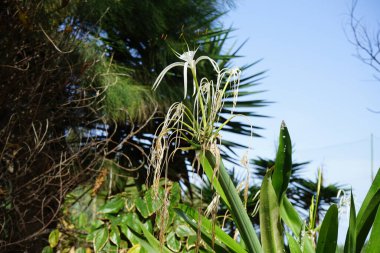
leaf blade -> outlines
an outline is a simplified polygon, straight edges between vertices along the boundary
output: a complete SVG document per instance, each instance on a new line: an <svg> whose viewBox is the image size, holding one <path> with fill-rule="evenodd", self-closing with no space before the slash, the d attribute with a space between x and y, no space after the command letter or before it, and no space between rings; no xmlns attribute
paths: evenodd
<svg viewBox="0 0 380 253"><path fill-rule="evenodd" d="M338 228L338 210L337 206L333 203L328 210L322 223L319 235L316 249L316 253L335 253L337 244Z"/></svg>

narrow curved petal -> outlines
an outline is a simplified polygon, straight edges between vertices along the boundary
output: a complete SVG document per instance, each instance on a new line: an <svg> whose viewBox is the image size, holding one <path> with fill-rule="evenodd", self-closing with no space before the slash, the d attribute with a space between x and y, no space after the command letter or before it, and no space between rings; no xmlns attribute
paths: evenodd
<svg viewBox="0 0 380 253"><path fill-rule="evenodd" d="M186 98L187 92L187 74L188 62L185 62L184 65L184 73L183 71L184 77L184 99Z"/></svg>
<svg viewBox="0 0 380 253"><path fill-rule="evenodd" d="M176 62L174 63L173 63L167 66L159 75L154 83L152 87L153 90L157 89L158 86L167 72L172 68L178 66L184 66L184 63L182 62Z"/></svg>
<svg viewBox="0 0 380 253"><path fill-rule="evenodd" d="M218 64L212 59L210 57L206 56L201 56L195 61L195 65L202 60L208 60L212 65L215 70L215 71L219 73L220 72Z"/></svg>
<svg viewBox="0 0 380 253"><path fill-rule="evenodd" d="M193 96L194 96L196 92L196 88L195 79L197 78L196 69L195 67L193 70L194 71L193 82Z"/></svg>

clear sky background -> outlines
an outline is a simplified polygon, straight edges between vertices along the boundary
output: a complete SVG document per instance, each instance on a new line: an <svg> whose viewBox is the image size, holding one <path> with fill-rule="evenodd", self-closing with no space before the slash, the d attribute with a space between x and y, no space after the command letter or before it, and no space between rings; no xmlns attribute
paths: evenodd
<svg viewBox="0 0 380 253"><path fill-rule="evenodd" d="M269 70L258 88L268 91L256 97L275 102L267 107L255 109L258 113L272 117L268 119L255 119L253 123L266 129L259 132L265 138L254 138L254 149L251 153L252 158L258 156L269 158L275 158L275 145L277 141L281 120L285 120L290 132L294 148L293 160L298 162L311 161L305 172L306 177L315 178L319 167L323 168L325 184L334 183L347 184L353 186L357 209L363 200L371 182L371 166L370 135L374 134L374 167L375 173L380 166L380 114L374 114L366 108L380 111L380 82L373 78L374 71L355 57L355 47L349 43L344 30L348 31L349 13L351 4L351 0L289 1L259 1L237 0L236 7L223 18L224 25L236 28L232 41L242 42L249 39L240 52L243 57L235 61L235 65L243 65L260 59L264 60L248 71L247 75L263 70ZM372 29L380 29L380 0L360 0L357 7L357 16ZM344 236L340 234L340 243Z"/></svg>

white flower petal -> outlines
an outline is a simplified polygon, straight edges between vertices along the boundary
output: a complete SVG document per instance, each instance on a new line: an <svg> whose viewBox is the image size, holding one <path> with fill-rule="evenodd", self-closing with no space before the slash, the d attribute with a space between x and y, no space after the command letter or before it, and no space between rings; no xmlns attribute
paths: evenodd
<svg viewBox="0 0 380 253"><path fill-rule="evenodd" d="M183 73L184 77L184 99L186 98L187 92L187 74L188 62L185 62L184 65L184 69Z"/></svg>
<svg viewBox="0 0 380 253"><path fill-rule="evenodd" d="M212 65L215 71L218 73L220 72L220 70L218 65L214 60L207 56L201 56L195 61L195 65L202 60L208 60Z"/></svg>
<svg viewBox="0 0 380 253"><path fill-rule="evenodd" d="M184 63L182 62L177 62L173 63L167 66L159 75L154 83L152 87L153 90L157 89L158 86L162 80L165 74L172 68L178 66L184 66Z"/></svg>

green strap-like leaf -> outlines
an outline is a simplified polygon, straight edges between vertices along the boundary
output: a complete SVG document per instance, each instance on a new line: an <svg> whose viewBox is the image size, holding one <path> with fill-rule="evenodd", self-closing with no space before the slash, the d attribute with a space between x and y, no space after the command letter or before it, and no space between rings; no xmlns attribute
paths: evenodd
<svg viewBox="0 0 380 253"><path fill-rule="evenodd" d="M367 253L378 253L380 249L380 205L377 210L377 215L376 213L375 219L373 225L372 231L367 245L366 250Z"/></svg>
<svg viewBox="0 0 380 253"><path fill-rule="evenodd" d="M337 244L338 230L338 210L337 206L335 204L331 205L326 214L321 226L320 232L318 238L316 253L335 253Z"/></svg>
<svg viewBox="0 0 380 253"><path fill-rule="evenodd" d="M290 202L288 198L284 195L284 196L281 203L280 210L281 218L284 222L290 229L293 233L295 235L302 239L304 252L310 253L315 252L311 238L306 235L301 238L302 231L304 228L304 223L303 221L296 210Z"/></svg>
<svg viewBox="0 0 380 253"><path fill-rule="evenodd" d="M356 213L354 201L352 191L351 189L351 193L350 212L349 227L347 232L346 237L344 248L344 253L355 253L356 251Z"/></svg>
<svg viewBox="0 0 380 253"><path fill-rule="evenodd" d="M179 216L192 227L194 231L199 231L201 235L202 240L208 245L213 248L214 251L218 253L228 252L232 252L234 251L230 251L227 246L222 244L218 241L212 239L213 237L212 233L203 226L198 227L200 226L193 219L185 214L182 210L177 208L176 211Z"/></svg>
<svg viewBox="0 0 380 253"><path fill-rule="evenodd" d="M289 181L291 172L292 164L292 148L290 136L287 128L284 121L283 121L281 125L279 140L279 144L277 152L275 164L275 168L272 177L272 181L273 187L277 196L278 203L280 203L283 195L286 191Z"/></svg>
<svg viewBox="0 0 380 253"><path fill-rule="evenodd" d="M136 221L139 223L140 227L143 232L144 235L147 240L147 241L152 248L155 249L155 252L170 253L172 252L169 249L163 245L160 244L160 243L149 231L140 221ZM143 244L145 243L144 240L141 240L140 243Z"/></svg>
<svg viewBox="0 0 380 253"><path fill-rule="evenodd" d="M288 198L284 195L280 208L281 218L294 234L298 236L300 235L303 227L303 222L301 218L296 210L290 202Z"/></svg>
<svg viewBox="0 0 380 253"><path fill-rule="evenodd" d="M284 252L284 245L280 220L280 210L275 191L274 190L269 173L267 173L264 178L262 184L260 194L260 206L259 213L260 223L261 241L264 252L273 253L277 252L282 253Z"/></svg>
<svg viewBox="0 0 380 253"><path fill-rule="evenodd" d="M241 237L244 242L246 246L248 251L254 253L262 252L262 249L256 233L253 228L252 222L251 222L235 187L233 183L222 162L220 157L219 166L218 176L215 180L219 182L221 188L224 193L227 200L230 205L229 209L240 233ZM216 160L214 156L210 151L206 151L205 154L211 168L215 168L216 164ZM215 189L218 191L218 188Z"/></svg>
<svg viewBox="0 0 380 253"><path fill-rule="evenodd" d="M358 213L356 221L357 226L356 227L356 252L360 252L364 244L375 218L376 212L380 203L380 169L378 171L375 178L368 192Z"/></svg>
<svg viewBox="0 0 380 253"><path fill-rule="evenodd" d="M197 221L197 220L201 219L201 223L203 231L206 234L212 235L212 222L203 216L199 217L200 216L198 212L197 212L193 209L185 205L181 204L179 204L177 209L176 207L175 211L182 217L184 216L180 213L184 213L185 214L192 219ZM220 228L216 226L215 226L214 230L215 236L218 240L229 248L232 252L241 253L246 253L246 250Z"/></svg>
<svg viewBox="0 0 380 253"><path fill-rule="evenodd" d="M291 253L302 253L302 251L299 244L298 243L295 239L295 238L290 235L292 234L286 233L286 236L289 244L289 248Z"/></svg>
<svg viewBox="0 0 380 253"><path fill-rule="evenodd" d="M201 151L199 155L200 157L200 161L202 165L202 167L206 175L218 194L220 195L225 204L226 204L228 208L230 205L220 184L216 177L216 175L214 175L214 166L212 166L202 151Z"/></svg>

